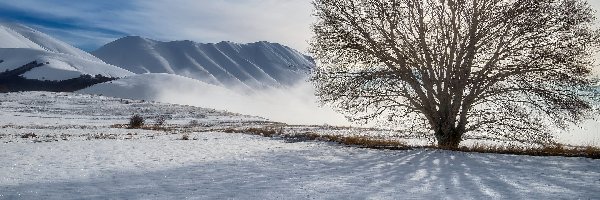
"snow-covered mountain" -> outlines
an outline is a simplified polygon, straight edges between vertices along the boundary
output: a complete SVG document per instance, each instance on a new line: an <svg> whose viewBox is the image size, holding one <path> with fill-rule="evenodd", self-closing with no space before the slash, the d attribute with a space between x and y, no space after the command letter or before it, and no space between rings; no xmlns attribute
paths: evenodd
<svg viewBox="0 0 600 200"><path fill-rule="evenodd" d="M162 42L136 37L126 37L113 42L94 52L98 57L83 51L26 26L15 24L0 23L0 92L40 90L45 91L75 91L80 93L101 94L107 96L148 100L206 107L265 117L278 121L299 124L339 124L345 122L344 117L332 111L318 107L312 86L304 81L314 64L312 59L288 47L276 43L260 42L248 44L239 44L228 42L212 44L201 44L188 41ZM100 59L106 59L109 65ZM85 74L93 76L81 76Z"/></svg>
<svg viewBox="0 0 600 200"><path fill-rule="evenodd" d="M91 53L108 63L118 66L138 74L145 73L165 73L176 74L200 80L207 83L234 88L238 87L255 89L293 85L300 80L304 79L314 64L312 59L293 49L276 43L260 42L245 44L241 44L230 42L210 43L206 44L193 42L188 40L182 41L163 42L135 36L128 36L112 42Z"/></svg>
<svg viewBox="0 0 600 200"><path fill-rule="evenodd" d="M124 69L108 64L88 53L27 26L19 24L9 23L0 23L0 72L15 69L34 61L43 65L33 69L21 75L27 79L50 80L64 80L78 77L85 74L94 75L100 75L108 77L122 77L134 74Z"/></svg>

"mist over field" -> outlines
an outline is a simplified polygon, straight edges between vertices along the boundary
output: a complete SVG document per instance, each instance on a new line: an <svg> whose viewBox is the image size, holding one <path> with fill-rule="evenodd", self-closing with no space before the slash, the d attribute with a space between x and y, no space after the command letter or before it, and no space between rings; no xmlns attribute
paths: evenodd
<svg viewBox="0 0 600 200"><path fill-rule="evenodd" d="M314 88L310 82L302 81L290 87L282 88L273 88L262 90L253 91L249 93L228 91L224 92L209 91L189 85L182 85L178 87L169 86L161 89L157 98L160 102L165 102L220 109L233 112L259 116L267 118L270 120L292 124L313 125L323 125L323 124L344 126L351 125L342 115L336 112L330 107L320 105L314 93Z"/></svg>
<svg viewBox="0 0 600 200"><path fill-rule="evenodd" d="M157 101L214 108L240 113L265 117L271 120L292 124L313 125L319 125L362 126L366 127L377 126L376 124L366 125L359 125L349 122L344 116L328 106L321 106L314 94L314 87L311 82L303 81L289 88L275 88L257 91L247 94L230 90L226 90L227 92L208 90L202 87L196 87L192 84L172 86L166 86L158 90ZM578 125L572 125L570 129L559 131L555 134L558 141L563 143L577 145L587 145L600 146L600 119L596 118L585 121Z"/></svg>

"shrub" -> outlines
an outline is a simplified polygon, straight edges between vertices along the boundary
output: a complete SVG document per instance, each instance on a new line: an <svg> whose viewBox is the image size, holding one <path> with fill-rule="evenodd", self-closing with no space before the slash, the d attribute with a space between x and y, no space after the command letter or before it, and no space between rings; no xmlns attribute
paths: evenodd
<svg viewBox="0 0 600 200"><path fill-rule="evenodd" d="M225 133L240 133L241 131L236 130L232 128L227 128L222 131Z"/></svg>
<svg viewBox="0 0 600 200"><path fill-rule="evenodd" d="M200 126L198 125L200 124L199 121L194 119L195 120L191 120L189 123L189 126L192 127Z"/></svg>
<svg viewBox="0 0 600 200"><path fill-rule="evenodd" d="M274 129L269 127L263 127L259 128L247 128L244 132L254 135L259 135L267 137L272 137L280 134L280 132L278 132Z"/></svg>
<svg viewBox="0 0 600 200"><path fill-rule="evenodd" d="M35 138L38 136L34 133L27 133L25 134L24 134L20 137L23 138Z"/></svg>
<svg viewBox="0 0 600 200"><path fill-rule="evenodd" d="M161 116L156 117L154 125L156 128L160 128L160 127L164 126L164 125L166 121L167 117L163 115L159 115Z"/></svg>
<svg viewBox="0 0 600 200"><path fill-rule="evenodd" d="M600 158L600 147L592 146L587 146L583 147L583 152L590 157L596 158Z"/></svg>
<svg viewBox="0 0 600 200"><path fill-rule="evenodd" d="M138 114L134 114L130 119L129 124L129 128L142 128L144 124L144 118Z"/></svg>

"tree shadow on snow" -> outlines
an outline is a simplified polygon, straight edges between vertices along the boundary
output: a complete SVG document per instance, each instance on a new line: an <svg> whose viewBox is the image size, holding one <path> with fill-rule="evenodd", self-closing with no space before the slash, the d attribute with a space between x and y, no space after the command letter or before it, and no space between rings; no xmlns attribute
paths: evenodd
<svg viewBox="0 0 600 200"><path fill-rule="evenodd" d="M469 153L422 149L402 151L386 151L330 146L323 152L308 149L276 152L247 159L201 163L179 168L139 173L133 172L111 171L86 180L61 182L27 184L18 186L0 187L0 198L13 199L18 197L28 199L104 199L108 198L131 199L177 199L186 198L213 199L303 199L307 198L328 199L363 199L367 198L384 199L508 199L516 198L520 199L591 198L600 198L600 171L597 160L576 158L540 157Z"/></svg>

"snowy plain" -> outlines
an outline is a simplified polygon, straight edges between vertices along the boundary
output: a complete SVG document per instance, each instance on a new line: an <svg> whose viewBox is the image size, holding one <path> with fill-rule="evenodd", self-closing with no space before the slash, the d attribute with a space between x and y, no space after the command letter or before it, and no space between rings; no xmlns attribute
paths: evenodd
<svg viewBox="0 0 600 200"><path fill-rule="evenodd" d="M322 142L294 142L244 134L219 132L220 128L267 124L263 118L194 107L80 94L37 92L0 94L0 159L0 199L263 199L600 199L600 161L586 158L540 157L454 152L441 150L419 149L397 151L365 149ZM133 113L138 113L150 119L159 115L170 116L166 123L184 126L194 120L203 128L190 133L114 128L114 124L125 123ZM190 140L181 140L183 134L189 134ZM37 137L23 137L32 133Z"/></svg>

